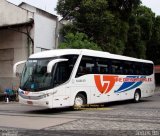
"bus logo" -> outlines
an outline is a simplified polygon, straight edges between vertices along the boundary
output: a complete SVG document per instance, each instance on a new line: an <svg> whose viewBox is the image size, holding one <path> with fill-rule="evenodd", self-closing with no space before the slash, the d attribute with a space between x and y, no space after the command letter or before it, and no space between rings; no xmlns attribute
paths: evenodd
<svg viewBox="0 0 160 136"><path fill-rule="evenodd" d="M95 83L97 88L101 94L106 94L111 91L111 90L114 86L116 81L116 78L119 76L114 76L106 75L108 76L102 75L94 75L94 77Z"/></svg>
<svg viewBox="0 0 160 136"><path fill-rule="evenodd" d="M114 86L116 82L122 83L122 84L118 89L114 91L116 93L128 91L136 88L142 84L144 82L151 82L152 80L152 78L146 78L146 76L128 76L124 78L116 76L109 75L105 76L107 75L94 75L94 77L95 83L97 88L101 94L105 94L109 93Z"/></svg>

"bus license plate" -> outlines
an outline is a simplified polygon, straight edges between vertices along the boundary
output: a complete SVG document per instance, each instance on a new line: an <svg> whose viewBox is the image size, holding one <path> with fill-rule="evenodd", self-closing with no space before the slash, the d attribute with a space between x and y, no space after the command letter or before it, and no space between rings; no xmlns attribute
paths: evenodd
<svg viewBox="0 0 160 136"><path fill-rule="evenodd" d="M31 101L27 101L27 104L33 105L33 102Z"/></svg>

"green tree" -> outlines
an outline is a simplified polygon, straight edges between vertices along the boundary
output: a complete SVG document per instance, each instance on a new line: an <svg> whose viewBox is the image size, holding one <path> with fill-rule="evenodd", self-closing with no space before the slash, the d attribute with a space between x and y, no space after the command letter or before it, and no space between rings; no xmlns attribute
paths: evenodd
<svg viewBox="0 0 160 136"><path fill-rule="evenodd" d="M83 33L77 33L79 32L75 33L77 34L69 33L65 36L65 38L64 42L60 44L59 48L63 48L62 49L66 48L81 49L90 49L97 50L101 50L101 49L96 43L92 42L92 40L88 38L88 37L87 35Z"/></svg>
<svg viewBox="0 0 160 136"><path fill-rule="evenodd" d="M152 31L152 35L151 39L148 43L147 45L147 49L146 56L147 54L147 59L149 59L153 61L154 61L155 64L160 64L160 16L157 16L155 19L154 25Z"/></svg>
<svg viewBox="0 0 160 136"><path fill-rule="evenodd" d="M160 16L157 16L155 19L152 31L152 40L154 40L160 42Z"/></svg>
<svg viewBox="0 0 160 136"><path fill-rule="evenodd" d="M139 6L135 12L134 14L136 15L138 24L140 25L141 29L141 39L145 41L149 41L151 38L152 34L152 30L154 23L155 17L155 13L153 13L151 9L144 6Z"/></svg>
<svg viewBox="0 0 160 136"><path fill-rule="evenodd" d="M94 42L101 46L102 50L111 52L112 53L123 54L127 40L128 27L128 23L124 20L122 20L120 16L116 13L118 13L120 8L124 11L130 8L131 8L130 11L133 11L131 10L134 6L132 5L136 5L138 0L130 1L127 0L129 4L125 3L126 0L121 1L120 5L115 5L111 4L111 0L78 0L80 1L72 0L59 0L58 2L57 9L58 13L62 15L65 19L72 20L72 27L71 25L64 28L66 29L62 30L64 35L65 35L69 32L71 32L75 33L76 31L84 33L89 37L93 39ZM79 7L79 11L75 10L76 7ZM114 8L114 13L113 11Z"/></svg>
<svg viewBox="0 0 160 136"><path fill-rule="evenodd" d="M100 46L102 50L111 52L112 53L121 54L134 57L141 58L151 58L151 54L155 52L152 47L156 48L157 53L156 53L158 57L159 41L159 29L158 27L160 23L158 17L155 20L155 15L152 10L144 6L140 5L142 1L138 0L80 0L59 0L57 7L57 12L64 17L65 20L70 20L70 24L64 26L61 32L62 32L63 36L68 35L68 33L75 33L77 32L86 34L88 37L88 39L92 39L93 42ZM155 61L154 57L151 59Z"/></svg>
<svg viewBox="0 0 160 136"><path fill-rule="evenodd" d="M131 17L130 15L128 23L129 25L128 38L124 54L125 55L140 58L146 58L146 55L147 45L150 40L152 36L152 31L155 18L155 14L148 8L144 6L139 6L138 8L133 11Z"/></svg>
<svg viewBox="0 0 160 136"><path fill-rule="evenodd" d="M109 9L115 14L123 20L128 20L128 19L132 13L134 9L136 9L141 3L141 1L139 0L108 0L109 5Z"/></svg>

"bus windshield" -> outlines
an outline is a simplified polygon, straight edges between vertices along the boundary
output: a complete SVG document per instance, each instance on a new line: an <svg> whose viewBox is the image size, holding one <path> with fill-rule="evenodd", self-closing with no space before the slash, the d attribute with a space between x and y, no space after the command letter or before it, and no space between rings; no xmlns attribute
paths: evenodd
<svg viewBox="0 0 160 136"><path fill-rule="evenodd" d="M24 69L22 75L20 86L21 89L28 91L37 91L41 89L47 88L51 86L51 74L47 73L47 64L48 64L50 60L49 59L45 59L39 60L40 59L36 60L29 60L27 61Z"/></svg>
<svg viewBox="0 0 160 136"><path fill-rule="evenodd" d="M48 89L50 89L61 84L65 82L69 79L70 76L74 65L77 58L75 55L68 55L60 57L62 58L66 58L69 60L65 62L59 62L54 65L51 73L47 73L47 66L50 61L57 58L36 59L31 59L27 61L22 74L20 85L20 87L22 90L34 92L41 91Z"/></svg>

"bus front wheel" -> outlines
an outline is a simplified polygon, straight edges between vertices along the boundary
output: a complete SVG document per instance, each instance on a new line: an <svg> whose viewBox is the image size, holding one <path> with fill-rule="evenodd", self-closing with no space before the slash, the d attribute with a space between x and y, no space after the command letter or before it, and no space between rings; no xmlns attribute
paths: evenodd
<svg viewBox="0 0 160 136"><path fill-rule="evenodd" d="M77 94L74 101L74 107L78 108L82 108L80 107L85 106L86 102L86 99L84 95L82 94Z"/></svg>
<svg viewBox="0 0 160 136"><path fill-rule="evenodd" d="M140 101L141 96L140 91L135 91L134 98L134 102L136 102L136 103Z"/></svg>

